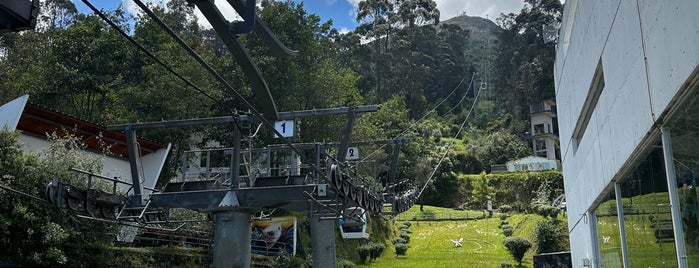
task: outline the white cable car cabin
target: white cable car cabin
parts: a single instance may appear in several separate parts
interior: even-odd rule
[[[360,207],[348,207],[350,208],[345,208],[342,217],[339,221],[340,229],[342,238],[347,239],[362,239],[360,238],[368,239],[369,235],[367,232],[367,217],[364,209]]]

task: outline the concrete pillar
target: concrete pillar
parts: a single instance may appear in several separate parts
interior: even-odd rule
[[[245,212],[235,211],[226,211],[224,212],[218,212],[214,214],[214,267],[218,268],[239,267],[247,268],[251,266],[251,225],[250,227],[251,214]]]
[[[313,266],[315,267],[332,268],[336,267],[335,234],[335,228],[333,220],[320,220],[320,217],[316,216],[310,216],[310,225]]]

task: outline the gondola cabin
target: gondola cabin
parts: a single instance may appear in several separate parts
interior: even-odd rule
[[[360,207],[348,207],[350,208],[345,208],[342,217],[339,221],[340,229],[342,238],[347,239],[359,239],[361,238],[368,239],[369,235],[367,231],[367,217],[364,209]]]

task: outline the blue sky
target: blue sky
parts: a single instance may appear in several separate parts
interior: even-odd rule
[[[460,15],[478,16],[490,19],[494,21],[502,13],[519,12],[524,5],[524,0],[435,0],[437,6],[441,13],[441,20],[445,20]],[[318,14],[323,22],[332,19],[334,27],[341,31],[346,31],[353,30],[358,24],[354,19],[356,16],[356,8],[360,0],[292,0],[298,3],[303,2],[306,10],[310,13]],[[137,6],[130,0],[89,0],[92,4],[101,9],[110,10],[116,9],[120,3],[126,6],[128,10],[135,11],[139,10]],[[229,20],[233,20],[236,14],[231,7],[227,4],[226,0],[215,0],[222,12]],[[81,0],[72,0],[80,12],[85,13],[90,13],[90,10],[83,4]],[[141,0],[145,2],[154,2],[159,3],[165,0]],[[202,18],[201,23],[205,25],[208,24]]]

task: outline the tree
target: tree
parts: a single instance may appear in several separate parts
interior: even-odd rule
[[[532,247],[532,243],[523,238],[519,237],[506,237],[503,242],[504,245],[515,260],[521,267],[522,260],[527,251]]]
[[[478,143],[477,153],[480,160],[485,166],[486,170],[490,170],[493,165],[500,164],[504,164],[508,161],[526,156],[531,154],[531,150],[525,142],[515,135],[503,131],[499,131],[490,134],[481,139]]]
[[[106,265],[100,259],[106,248],[106,244],[114,238],[110,234],[115,232],[112,226],[99,222],[90,222],[86,220],[78,220],[74,214],[51,208],[46,202],[0,189],[0,259],[7,262],[29,266],[99,266]],[[18,141],[19,133],[0,130],[0,184],[33,196],[43,196],[47,182],[53,176],[60,174],[62,181],[77,183],[85,180],[66,171],[65,167],[70,166],[88,170],[101,165],[101,159],[91,159],[82,157],[80,145],[75,137],[59,138],[54,135],[53,143],[42,155],[24,154]]]
[[[501,102],[505,103],[516,120],[524,120],[528,114],[528,105],[532,102],[554,97],[553,65],[555,57],[555,42],[545,42],[543,34],[544,27],[556,27],[560,25],[563,7],[559,0],[525,0],[526,4],[519,14],[508,13],[497,20],[504,30],[499,33],[500,45],[500,51],[496,65],[502,77],[497,82],[497,87],[500,91]]]

